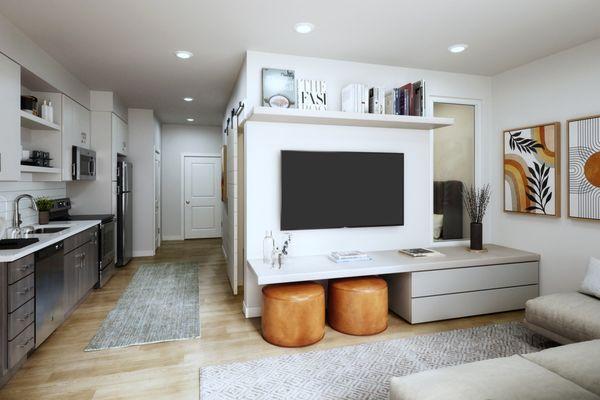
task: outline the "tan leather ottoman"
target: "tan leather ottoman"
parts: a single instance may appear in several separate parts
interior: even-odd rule
[[[388,298],[387,283],[383,279],[376,277],[355,277],[334,280],[329,282],[328,297],[328,321],[331,327],[340,332],[355,335],[372,335],[382,332],[387,328],[388,320]]]
[[[324,337],[325,319],[325,295],[323,286],[313,282],[276,284],[263,287],[263,302],[261,323],[263,338],[268,342],[277,346],[290,347],[297,347],[306,346],[320,341]]]

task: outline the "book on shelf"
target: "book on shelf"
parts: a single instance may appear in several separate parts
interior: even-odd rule
[[[385,96],[383,88],[375,87],[369,88],[369,97],[368,112],[374,114],[384,114],[385,108]]]
[[[384,113],[390,115],[425,116],[425,85],[423,80],[412,83],[409,83],[398,88],[394,88],[385,95],[385,102]]]
[[[365,85],[359,84],[349,84],[342,89],[342,111],[346,112],[361,113],[367,113],[369,104],[368,93]]]
[[[330,253],[329,258],[333,261],[337,263],[351,262],[366,261],[371,260],[371,257],[367,254],[363,252],[359,251],[341,251],[339,252],[334,252]]]
[[[435,250],[424,248],[410,248],[408,249],[403,249],[399,250],[400,253],[414,257],[427,257],[444,256],[444,254],[439,252]]]

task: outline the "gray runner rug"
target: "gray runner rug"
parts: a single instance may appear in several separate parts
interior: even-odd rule
[[[200,336],[199,298],[198,265],[193,263],[165,263],[163,264],[145,264],[140,266],[114,309],[110,312],[98,331],[84,351],[90,351],[177,340],[196,338]]]
[[[390,378],[427,370],[476,361],[538,351],[550,344],[517,322],[423,335],[400,339],[266,358],[245,362],[205,367],[200,370],[200,400],[236,399],[388,399]]]

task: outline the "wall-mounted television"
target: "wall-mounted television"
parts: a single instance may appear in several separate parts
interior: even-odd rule
[[[281,230],[293,230],[362,227],[395,226],[404,225],[404,153],[342,152],[289,151],[281,151]]]

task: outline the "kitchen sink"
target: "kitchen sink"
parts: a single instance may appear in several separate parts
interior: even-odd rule
[[[38,228],[32,231],[34,232],[31,233],[36,234],[48,234],[55,233],[68,229],[68,227],[48,227],[44,228]]]
[[[0,250],[4,250],[19,249],[30,245],[35,243],[40,240],[37,238],[21,238],[17,239],[6,239],[0,240]]]

